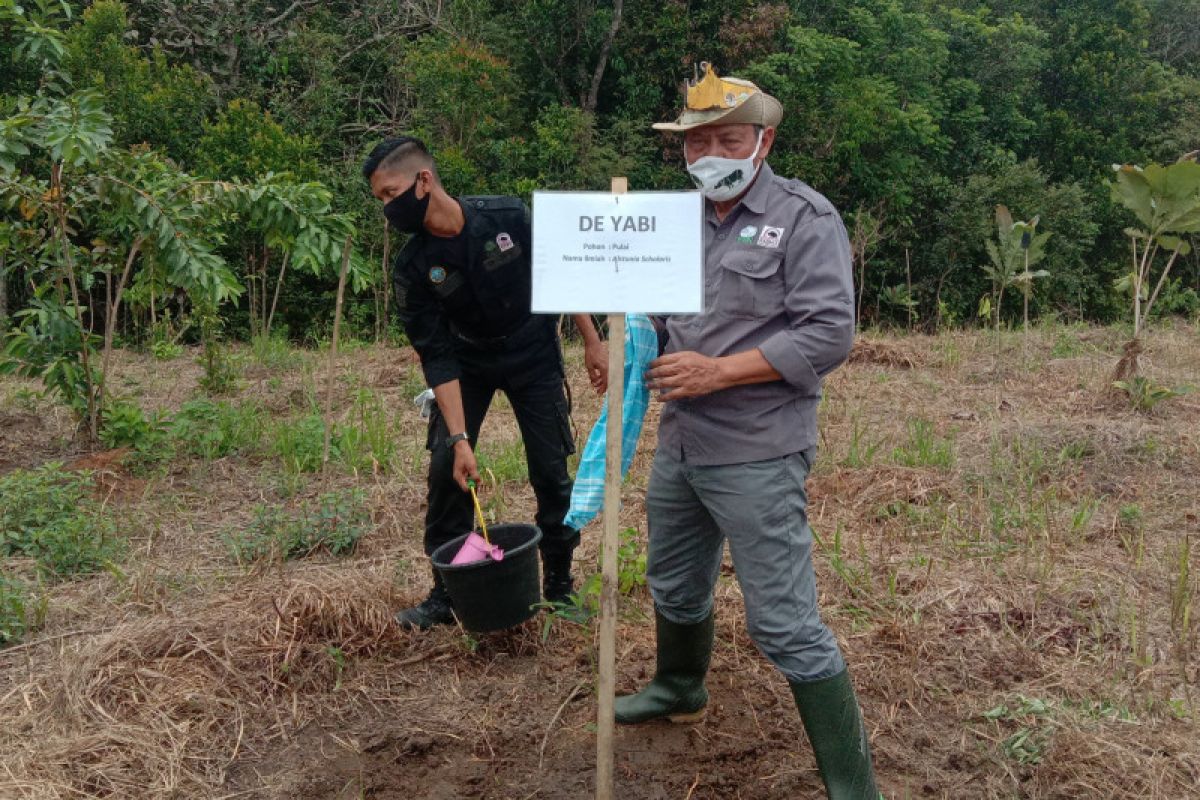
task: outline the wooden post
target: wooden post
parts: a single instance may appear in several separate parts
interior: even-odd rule
[[[322,468],[323,478],[327,485],[329,478],[328,466],[331,444],[331,436],[333,425],[333,399],[335,383],[335,366],[337,353],[340,321],[343,305],[344,293],[351,256],[353,239],[348,234],[344,245],[336,297],[335,311],[328,363],[324,433],[322,457]]]
[[[603,513],[602,578],[600,605],[600,628],[597,739],[596,800],[612,800],[614,764],[613,744],[614,728],[615,664],[615,639],[618,602],[618,572],[619,518],[622,478],[622,441],[625,347],[625,315],[621,313],[608,314],[608,346],[609,362],[605,470],[605,492]],[[621,194],[628,192],[628,180],[622,177],[612,179],[612,193]]]

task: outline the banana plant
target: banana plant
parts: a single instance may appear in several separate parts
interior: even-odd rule
[[[1121,279],[1123,287],[1131,296],[1133,308],[1133,340],[1137,340],[1145,329],[1154,305],[1177,258],[1191,253],[1191,246],[1181,235],[1200,232],[1200,164],[1190,160],[1183,160],[1168,166],[1150,164],[1144,168],[1134,165],[1113,165],[1116,177],[1110,185],[1113,198],[1134,214],[1140,225],[1126,228],[1125,232],[1131,242],[1132,269],[1126,278]],[[1152,279],[1160,255],[1166,255],[1166,261],[1159,272],[1157,282]],[[1136,358],[1131,366],[1136,374]]]
[[[1031,267],[1045,257],[1045,245],[1051,234],[1047,232],[1039,233],[1035,232],[1041,217],[1037,216],[1028,221],[1014,221],[1008,208],[1002,204],[995,207],[996,241],[989,239],[985,243],[990,262],[981,267],[992,283],[994,325],[998,332],[1000,325],[1000,316],[1005,290],[1010,287],[1017,287],[1024,295],[1024,319],[1026,330],[1028,326],[1028,304],[1032,291],[1034,279],[1050,275],[1044,270],[1031,271]]]

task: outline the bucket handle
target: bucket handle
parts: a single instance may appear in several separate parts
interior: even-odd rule
[[[487,531],[486,523],[476,491],[476,482],[472,479],[468,479],[467,483],[473,502],[474,508],[479,524],[481,532],[486,543],[490,545],[490,540]]]

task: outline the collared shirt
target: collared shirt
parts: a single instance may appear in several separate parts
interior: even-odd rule
[[[419,355],[427,384],[432,387],[461,377],[463,358],[474,342],[488,342],[507,337],[530,324],[531,267],[530,260],[532,249],[528,212],[521,199],[513,197],[459,197],[465,220],[464,229],[454,237],[438,237],[423,231],[413,236],[395,259],[393,273],[397,311],[410,342]]]
[[[665,317],[666,352],[695,351],[715,358],[757,348],[783,379],[730,388],[704,396],[666,402],[659,426],[659,446],[695,465],[735,464],[774,458],[805,450],[817,443],[816,415],[822,378],[847,358],[855,334],[850,246],[842,220],[830,202],[804,182],[777,177],[764,161],[753,185],[723,221],[718,221],[711,203],[706,203],[705,238],[705,313]]]

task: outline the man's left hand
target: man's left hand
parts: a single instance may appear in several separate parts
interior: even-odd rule
[[[681,351],[662,356],[651,362],[645,376],[648,387],[656,393],[658,401],[667,401],[702,396],[727,388],[730,384],[725,377],[717,358],[706,356],[694,351]]]
[[[602,394],[607,390],[608,376],[608,355],[606,345],[598,340],[585,344],[584,361],[590,383],[597,394]]]

